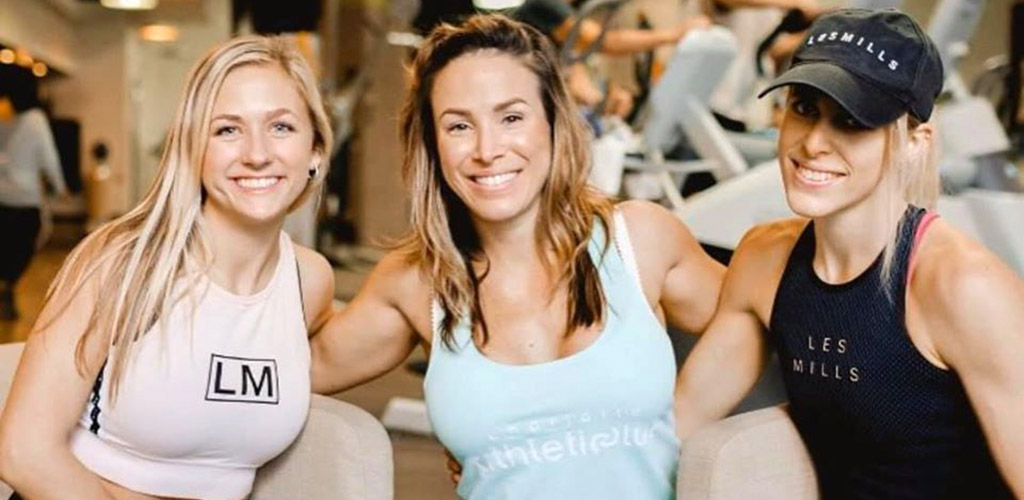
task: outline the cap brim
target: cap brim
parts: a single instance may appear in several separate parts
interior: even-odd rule
[[[890,123],[906,112],[906,105],[880,88],[834,64],[823,62],[804,62],[791,68],[777,78],[757,96],[760,98],[773,90],[786,86],[797,85],[806,85],[820,91],[833,99],[857,120],[868,127],[877,128]]]

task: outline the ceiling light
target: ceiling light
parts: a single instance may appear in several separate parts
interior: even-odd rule
[[[102,6],[113,9],[132,10],[146,10],[155,8],[159,0],[99,0]]]
[[[140,28],[140,35],[143,40],[154,42],[173,42],[178,40],[179,36],[179,31],[177,27],[168,25],[157,25],[147,25]]]
[[[5,49],[0,50],[0,63],[7,64],[12,64],[15,60],[15,53],[13,50],[5,48]]]
[[[34,75],[40,78],[44,77],[48,72],[47,65],[41,62],[37,62],[32,65],[32,71]]]
[[[15,54],[15,58],[18,65],[25,67],[30,67],[34,63],[34,59],[29,52],[25,49],[16,49]]]
[[[524,4],[526,0],[473,0],[473,3],[476,8],[483,10],[501,10],[517,8]]]

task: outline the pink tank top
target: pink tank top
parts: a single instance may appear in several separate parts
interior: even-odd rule
[[[111,407],[108,382],[109,366],[103,368],[71,439],[71,451],[86,468],[106,479],[129,489],[152,495],[193,498],[242,499],[251,492],[256,469],[286,449],[303,428],[310,403],[310,354],[295,255],[290,238],[281,232],[279,261],[270,283],[258,293],[247,296],[234,295],[208,280],[200,287],[194,309],[188,297],[178,302],[167,316],[166,331],[157,325],[144,336],[119,388],[117,403]]]

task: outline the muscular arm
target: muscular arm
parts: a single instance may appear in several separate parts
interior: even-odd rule
[[[417,289],[415,270],[409,269],[399,255],[391,254],[378,264],[352,302],[339,311],[328,311],[311,338],[313,392],[327,394],[341,391],[372,379],[398,366],[411,352],[419,339],[410,320],[399,305],[400,298]],[[422,304],[425,309],[430,306],[425,299]]]
[[[765,338],[765,327],[784,264],[803,222],[792,220],[752,229],[739,244],[730,263],[716,311],[710,325],[684,363],[677,379],[675,398],[675,413],[678,436],[683,439],[700,427],[725,417],[736,407],[755,385],[765,366],[769,347]]]
[[[75,349],[97,297],[94,287],[87,283],[66,308],[60,312],[60,300],[53,301],[42,311],[38,325],[45,325],[44,329],[33,332],[26,343],[0,423],[0,477],[24,497],[33,500],[60,500],[72,498],[86,500],[110,500],[114,498],[104,487],[100,479],[84,467],[72,454],[68,440],[85,405],[86,400],[107,353],[107,339],[97,335],[86,344],[86,369],[83,375],[76,370]]]
[[[692,334],[698,334],[704,331],[713,315],[725,272],[724,267],[707,255],[682,221],[669,211],[660,206],[648,202],[630,201],[618,205],[626,222],[642,281],[649,300],[658,304],[664,313],[669,325]]]
[[[999,469],[1016,496],[1024,498],[1024,362],[1024,283],[1005,265],[984,249],[968,249],[964,257],[951,259],[948,251],[934,259],[921,255],[919,273],[912,286],[912,299],[919,303],[922,322],[939,355],[961,378]]]

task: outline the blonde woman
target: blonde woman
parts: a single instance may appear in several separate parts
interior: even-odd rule
[[[244,499],[252,488],[255,469],[285,449],[299,433],[308,412],[310,358],[304,305],[311,311],[323,306],[303,303],[299,274],[311,273],[323,259],[291,242],[281,229],[286,214],[320,188],[332,137],[311,71],[297,51],[280,38],[238,38],[214,49],[192,71],[167,142],[157,181],[140,204],[127,215],[98,229],[72,252],[51,288],[38,324],[29,338],[0,425],[0,477],[31,500],[151,499],[155,498]]]
[[[587,134],[566,91],[551,43],[537,30],[499,16],[476,16],[457,27],[441,26],[428,37],[411,66],[412,83],[401,118],[405,175],[412,200],[412,231],[403,245],[380,262],[354,300],[312,337],[314,391],[330,394],[373,378],[399,365],[417,344],[429,347],[430,359],[424,391],[431,421],[440,440],[464,466],[457,494],[470,499],[512,498],[549,499],[594,498],[672,499],[678,451],[672,415],[676,368],[665,322],[689,332],[702,332],[712,314],[724,270],[704,253],[685,227],[666,210],[647,203],[617,205],[585,185],[589,166]],[[330,298],[329,274],[319,272],[321,303]]]
[[[758,379],[769,344],[777,349],[789,398],[789,412],[812,457],[823,498],[1010,498],[1024,495],[1024,284],[997,258],[924,208],[935,205],[940,185],[933,155],[933,127],[928,121],[943,82],[941,62],[935,46],[912,18],[896,11],[850,10],[829,14],[814,22],[791,67],[770,88],[790,88],[779,140],[780,163],[788,204],[802,219],[785,220],[750,230],[732,258],[715,318],[684,365],[677,391],[681,435],[727,414]]]

